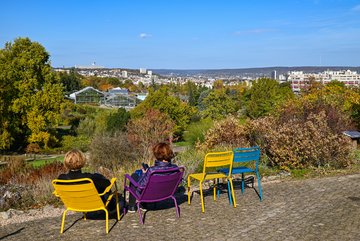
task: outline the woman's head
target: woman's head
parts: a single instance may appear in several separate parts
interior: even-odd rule
[[[79,150],[75,149],[66,153],[64,159],[64,163],[65,167],[69,170],[79,170],[84,166],[86,162],[86,158],[84,154]]]
[[[156,159],[160,161],[164,161],[163,160],[170,162],[171,160],[174,156],[174,154],[169,144],[163,142],[156,144],[153,148],[153,153]]]

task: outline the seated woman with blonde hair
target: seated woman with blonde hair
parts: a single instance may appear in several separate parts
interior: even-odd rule
[[[65,154],[64,161],[64,165],[68,172],[67,174],[63,174],[59,175],[58,179],[66,180],[70,180],[84,178],[90,178],[93,182],[98,192],[99,193],[103,193],[108,186],[110,185],[110,181],[105,177],[102,175],[98,173],[90,173],[82,172],[81,168],[82,169],[86,163],[86,158],[84,154],[84,153],[79,150],[75,149],[73,149]],[[103,195],[101,200],[105,201],[107,197],[107,195]],[[115,205],[111,203],[111,208],[116,206]]]

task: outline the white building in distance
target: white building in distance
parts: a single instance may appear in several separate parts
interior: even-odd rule
[[[122,77],[124,78],[128,78],[128,75],[127,70],[126,72],[125,70],[121,72]]]
[[[345,84],[345,86],[360,86],[360,75],[355,71],[346,70],[336,71],[332,71],[328,70],[320,73],[303,73],[303,71],[292,71],[288,72],[288,76],[287,80],[291,82],[291,87],[294,92],[298,92],[305,88],[309,85],[309,81],[314,80],[326,84],[334,80],[336,80]]]

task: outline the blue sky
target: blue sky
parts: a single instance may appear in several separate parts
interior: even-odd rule
[[[2,49],[6,42],[14,41],[16,37],[27,37],[42,44],[50,54],[53,67],[71,67],[75,65],[89,65],[93,62],[104,67],[164,69],[207,69],[290,66],[360,66],[360,1],[346,0],[251,0],[220,0],[216,1],[188,0],[113,0],[56,0],[0,0],[0,45]]]

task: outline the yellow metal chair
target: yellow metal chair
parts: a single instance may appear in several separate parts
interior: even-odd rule
[[[108,218],[109,214],[107,208],[108,205],[115,194],[116,202],[117,220],[120,220],[120,213],[118,195],[116,183],[116,178],[111,178],[111,183],[106,189],[103,193],[99,194],[93,182],[90,178],[80,178],[82,179],[66,180],[54,179],[52,183],[55,189],[54,194],[61,199],[64,204],[66,208],[63,214],[61,228],[60,233],[63,233],[65,221],[66,214],[68,210],[84,213],[84,220],[86,220],[86,213],[89,212],[103,210],[106,216],[106,233],[108,233]],[[103,201],[101,197],[109,192],[109,195],[105,203]],[[114,191],[110,191],[114,185]]]
[[[203,173],[188,174],[188,203],[190,206],[191,200],[190,190],[191,184],[191,178],[198,180],[200,183],[199,188],[200,186],[200,192],[202,208],[202,212],[205,211],[203,194],[202,185],[205,180],[214,180],[214,199],[216,202],[216,183],[215,185],[216,180],[222,178],[226,178],[230,184],[231,190],[231,194],[233,198],[233,206],[236,207],[236,203],[233,186],[231,174],[233,159],[233,151],[228,151],[226,152],[214,152],[206,154],[204,161],[203,169]],[[220,167],[224,167],[228,165],[230,172],[227,174],[222,173],[215,170]]]

